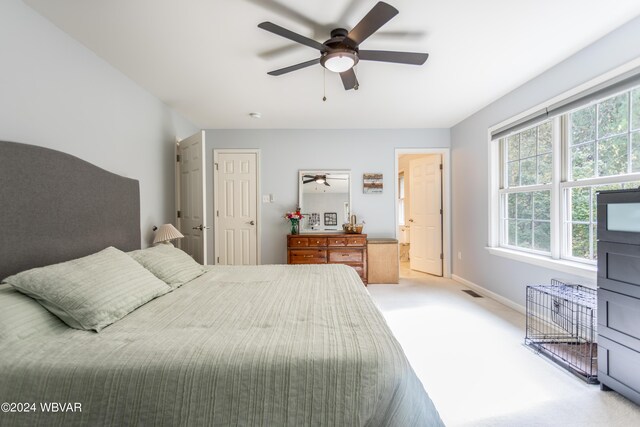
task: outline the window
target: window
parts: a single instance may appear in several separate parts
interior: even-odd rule
[[[567,123],[567,133],[565,137],[568,146],[567,183],[561,183],[566,204],[563,228],[566,244],[562,253],[563,257],[569,259],[594,261],[597,257],[597,228],[596,193],[600,191],[638,187],[640,183],[636,175],[640,170],[640,87],[605,99],[597,103],[578,109],[564,116]]]
[[[405,225],[405,189],[404,172],[400,172],[398,178],[398,217],[399,225]]]
[[[502,164],[501,213],[501,243],[505,246],[550,254],[551,214],[551,193],[553,156],[552,149],[552,124],[550,120],[539,125],[507,137],[500,140]]]
[[[525,128],[499,138],[494,152],[500,166],[497,178],[498,190],[495,194],[497,211],[497,245],[506,248],[561,259],[594,264],[597,256],[597,229],[596,192],[604,190],[640,187],[640,86],[595,101],[549,119],[539,120]]]

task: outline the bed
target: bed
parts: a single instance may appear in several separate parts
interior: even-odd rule
[[[0,413],[0,425],[237,425],[436,426],[443,425],[436,410],[401,349],[353,268],[339,265],[272,265],[239,267],[211,266],[199,277],[147,303],[97,333],[71,328],[32,299],[8,285],[0,285],[0,402],[34,404],[35,411]],[[128,233],[106,233],[100,242],[71,242],[72,251],[59,250],[53,262],[45,253],[32,257],[13,257],[11,264],[2,262],[1,278],[18,271],[91,253],[99,246],[116,246],[128,251],[139,248],[139,221],[136,225],[138,242],[113,242]],[[11,163],[6,156],[23,156],[31,150],[22,144],[0,143],[0,170]],[[43,157],[74,164],[83,161],[35,146]],[[104,192],[109,198],[125,196],[136,206],[137,187],[130,191]],[[53,234],[65,235],[65,220],[49,226],[61,228]],[[0,202],[8,206],[8,193],[0,188]],[[9,174],[23,173],[15,169],[1,172],[2,180]],[[57,402],[62,410],[51,412],[51,406],[41,406]],[[88,202],[74,200],[75,211]],[[31,233],[25,228],[19,232],[29,241]],[[0,246],[0,259],[9,248]],[[64,185],[63,178],[54,185]],[[11,197],[21,197],[13,190]],[[122,182],[113,182],[122,189]]]

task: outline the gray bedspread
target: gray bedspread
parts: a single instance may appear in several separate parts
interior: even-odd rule
[[[278,266],[214,267],[206,274],[171,293],[155,299],[99,333],[71,329],[47,313],[47,325],[34,332],[26,328],[19,338],[4,337],[0,343],[0,402],[36,403],[36,413],[0,413],[0,425],[81,425],[306,426],[439,426],[443,423],[399,345],[353,269],[343,266]],[[81,411],[74,411],[44,412],[41,403],[81,403]],[[39,322],[29,310],[21,310],[24,322]],[[6,288],[0,298],[26,298]]]

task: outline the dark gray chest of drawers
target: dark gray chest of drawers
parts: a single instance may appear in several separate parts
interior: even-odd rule
[[[640,190],[601,191],[598,196],[598,373],[598,377],[603,389],[613,389],[640,405]]]

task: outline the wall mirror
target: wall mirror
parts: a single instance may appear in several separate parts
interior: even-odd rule
[[[349,170],[300,170],[298,182],[299,188],[299,206],[304,217],[301,223],[301,232],[311,233],[316,232],[327,232],[342,231],[342,223],[348,223],[351,209],[351,174]]]

